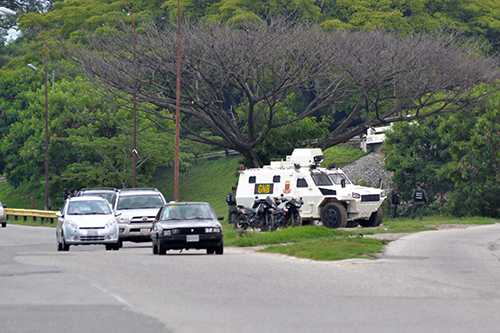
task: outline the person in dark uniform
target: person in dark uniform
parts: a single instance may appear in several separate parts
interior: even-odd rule
[[[398,188],[396,184],[393,184],[393,189],[390,193],[388,197],[388,201],[390,205],[390,218],[395,218],[399,217],[398,210],[401,206],[400,205],[400,199],[398,191]]]
[[[226,201],[228,205],[228,223],[233,224],[235,224],[235,215],[237,210],[236,203],[236,186],[233,186],[231,192],[227,195],[226,200]],[[236,229],[236,224],[235,227]]]
[[[414,219],[415,217],[415,213],[418,208],[419,211],[419,219],[422,220],[424,211],[424,207],[425,207],[427,203],[427,199],[426,192],[421,187],[421,183],[417,181],[416,186],[416,190],[415,188],[412,194],[413,202],[413,204],[411,218]]]

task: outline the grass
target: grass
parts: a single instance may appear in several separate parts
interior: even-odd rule
[[[358,238],[326,239],[315,240],[285,245],[274,245],[259,251],[263,252],[284,254],[300,258],[304,258],[327,261],[336,260],[340,260],[356,258],[370,258],[374,255],[381,252],[384,246],[389,241],[366,238]]]
[[[324,156],[324,160],[320,167],[327,167],[331,163],[332,163],[342,168],[344,166],[366,155],[366,154],[363,150],[346,146],[339,146],[333,147],[328,149],[323,152]]]

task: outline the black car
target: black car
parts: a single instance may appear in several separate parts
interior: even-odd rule
[[[179,250],[186,249],[206,249],[207,254],[223,254],[223,236],[222,227],[218,220],[222,220],[222,217],[217,218],[213,210],[209,204],[205,202],[172,202],[163,206],[159,211],[153,224],[151,235],[153,254],[165,255],[168,250],[175,249]]]

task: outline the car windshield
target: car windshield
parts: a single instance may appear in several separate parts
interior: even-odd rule
[[[160,196],[156,194],[154,195],[129,195],[120,197],[118,203],[117,208],[118,210],[135,209],[159,208],[164,204]]]
[[[113,200],[112,199],[114,194],[113,193],[97,192],[90,192],[84,191],[86,192],[83,192],[82,196],[96,196],[101,197],[105,199],[110,203],[112,203]]]
[[[311,176],[316,186],[324,186],[333,185],[332,181],[328,176],[327,174],[321,173],[311,173]]]
[[[347,176],[341,173],[330,173],[329,175],[332,180],[335,184],[340,185],[343,178],[344,180],[345,178],[345,184],[351,184],[350,180],[347,177]]]
[[[104,215],[111,214],[111,210],[108,204],[105,201],[90,200],[86,201],[79,201],[69,202],[67,212],[68,215]]]
[[[216,219],[213,212],[209,206],[205,204],[190,204],[188,205],[170,205],[165,208],[162,213],[161,220],[175,220],[198,219]]]

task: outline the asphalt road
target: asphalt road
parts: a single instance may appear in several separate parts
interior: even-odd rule
[[[0,229],[0,332],[303,332],[498,332],[500,325],[500,225],[411,234],[389,244],[378,260],[350,260],[338,262],[317,262],[226,247],[223,256],[207,255],[202,251],[171,252],[166,256],[152,255],[149,244],[126,243],[120,251],[105,251],[104,246],[72,246],[69,252],[56,252],[55,229],[11,225]]]

